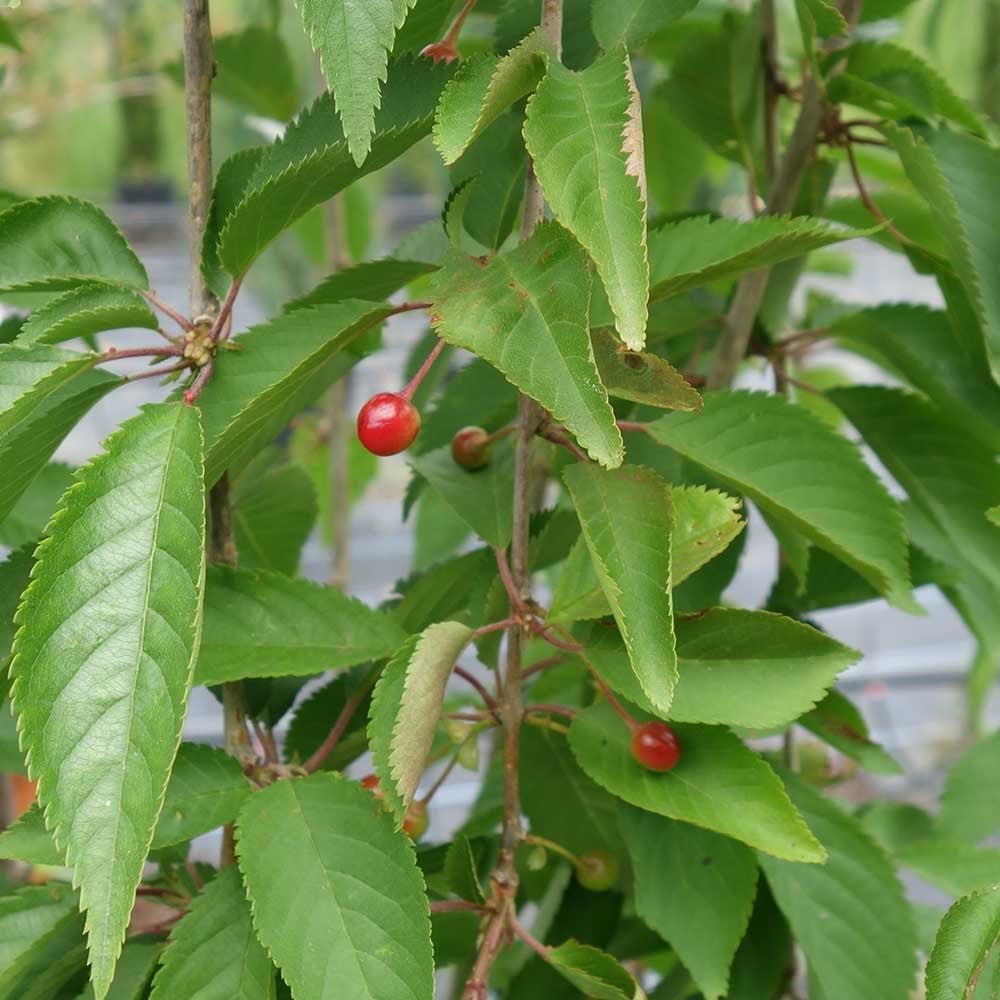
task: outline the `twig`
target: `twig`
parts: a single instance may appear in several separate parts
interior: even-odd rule
[[[557,654],[535,662],[528,667],[522,670],[522,681],[553,666],[557,665],[565,661],[565,656]]]
[[[430,909],[431,913],[442,913],[466,911],[484,913],[488,912],[488,908],[484,905],[464,900],[439,900],[430,902]]]
[[[547,713],[558,714],[571,719],[575,718],[576,712],[574,709],[554,703],[540,703],[531,705],[525,708],[525,713],[530,714]]]
[[[185,402],[189,405],[193,405],[197,400],[203,390],[210,380],[214,370],[214,361],[210,360],[198,370],[198,374],[189,389],[185,390],[184,395]]]
[[[774,179],[777,163],[777,150],[778,138],[777,117],[778,101],[783,89],[780,80],[778,33],[774,0],[760,0],[760,24],[762,57],[764,76],[764,144],[765,174],[769,184]]]
[[[516,917],[511,918],[511,928],[514,934],[545,961],[550,962],[549,952],[549,948],[542,943],[536,938],[518,921]]]
[[[485,687],[475,676],[465,669],[456,665],[453,669],[453,673],[464,680],[469,684],[478,692],[484,703],[491,711],[496,709],[497,705],[496,701],[490,693]],[[497,624],[507,628],[510,623],[506,622]]]
[[[479,638],[488,634],[507,629],[517,623],[519,619],[512,617],[507,617],[509,618],[482,626],[476,629],[473,634],[473,638]]]
[[[151,305],[173,321],[182,329],[187,332],[191,331],[194,327],[190,320],[174,309],[158,297],[154,291],[150,290],[145,290],[140,293],[147,301]]]
[[[514,579],[505,551],[499,547],[493,547],[500,577],[508,597],[512,611],[516,614],[524,614],[525,606],[517,584]]]
[[[175,346],[153,345],[151,346],[126,349],[110,348],[97,357],[98,363],[114,361],[131,358],[156,357],[154,358],[177,357],[182,356],[182,350]]]
[[[188,361],[184,360],[175,364],[164,367],[151,369],[143,372],[132,374],[126,377],[126,381],[131,382],[140,380],[165,376],[187,369],[191,366]]]
[[[459,751],[469,737],[466,738],[456,749],[452,756],[421,800],[425,805],[429,805],[437,792],[445,782],[458,762]]]
[[[339,715],[327,736],[317,749],[305,762],[302,767],[306,773],[313,773],[320,769],[343,735],[354,716],[366,698],[378,675],[378,671],[374,668],[368,676],[346,700]]]
[[[620,420],[616,422],[618,427],[622,432],[635,432],[648,433],[648,424],[638,421]]]
[[[236,278],[231,282],[224,301],[209,333],[209,338],[214,341],[218,341],[225,325],[231,316],[234,305],[242,284],[242,278]]]
[[[881,211],[875,203],[867,189],[857,163],[850,138],[845,145],[845,150],[852,176],[860,198],[863,204],[870,214],[890,233],[901,243],[905,245],[912,245],[912,241],[896,227],[892,223]]]
[[[557,429],[550,426],[543,426],[538,432],[540,436],[551,442],[567,449],[579,461],[589,463],[589,458],[568,436]]]

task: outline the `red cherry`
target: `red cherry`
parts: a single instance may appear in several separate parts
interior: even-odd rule
[[[453,42],[445,40],[429,44],[421,50],[420,56],[432,59],[435,64],[442,62],[448,64],[459,58],[459,53]]]
[[[360,781],[360,784],[371,792],[376,798],[381,798],[382,794],[378,777],[374,773],[364,776]]]
[[[487,464],[490,458],[491,446],[488,432],[483,428],[476,426],[468,426],[459,430],[454,436],[451,443],[451,454],[456,463],[466,469],[473,470],[481,468]]]
[[[616,859],[605,851],[594,849],[578,856],[576,870],[577,881],[586,889],[597,892],[609,890],[617,882],[619,868]]]
[[[367,450],[378,456],[389,456],[403,451],[410,446],[419,432],[421,424],[420,414],[408,399],[393,393],[380,393],[369,399],[358,414],[357,423],[358,438]]]
[[[656,720],[641,725],[633,732],[631,740],[631,751],[634,759],[646,769],[658,772],[666,772],[674,768],[680,758],[681,748],[674,730],[664,722]]]
[[[417,841],[423,836],[429,825],[428,807],[423,801],[413,801],[405,813],[402,829],[412,840]]]

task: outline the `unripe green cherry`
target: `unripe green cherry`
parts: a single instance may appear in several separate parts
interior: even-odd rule
[[[619,869],[616,859],[607,852],[599,849],[593,849],[582,854],[577,858],[576,877],[580,884],[586,889],[597,892],[606,891],[612,888],[617,881]]]

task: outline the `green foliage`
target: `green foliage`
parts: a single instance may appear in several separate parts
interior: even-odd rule
[[[158,329],[158,321],[141,296],[130,290],[99,283],[84,283],[59,295],[32,312],[16,339],[20,345],[35,342],[53,344],[77,338],[87,338],[104,331],[127,328]]]
[[[14,701],[31,774],[37,778],[47,824],[73,867],[87,919],[88,942],[94,984],[102,996],[109,986],[179,740],[197,648],[204,569],[204,506],[201,429],[197,410],[175,403],[149,406],[108,440],[106,452],[82,469],[50,526],[17,618],[19,625],[11,668]]]
[[[593,7],[593,26],[595,35],[604,49],[608,50],[625,41],[631,49],[638,46],[650,37],[693,9],[699,0],[626,0],[620,3],[609,0],[595,0]]]
[[[1000,812],[990,796],[983,794],[983,789],[989,786],[1000,767],[1000,733],[995,733],[988,738],[968,748],[953,765],[948,775],[941,797],[941,810],[938,825],[942,833],[955,839],[977,842],[995,833],[1000,827]]]
[[[947,1000],[970,996],[983,965],[1000,936],[1000,888],[993,886],[959,899],[947,912],[941,922],[925,972],[926,993],[928,1000]]]
[[[593,947],[574,941],[568,941],[548,952],[548,960],[554,969],[578,989],[586,991],[586,995],[597,1000],[644,1000],[645,995],[630,974],[609,955]]]

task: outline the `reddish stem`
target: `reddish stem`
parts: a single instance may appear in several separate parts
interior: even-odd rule
[[[182,349],[176,346],[169,346],[153,345],[153,346],[134,348],[122,350],[114,347],[110,348],[98,357],[98,363],[113,361],[129,358],[182,356]]]
[[[541,957],[544,961],[549,962],[549,948],[532,935],[516,918],[512,916],[510,923],[513,933],[533,951]]]
[[[433,913],[444,913],[462,911],[467,911],[484,913],[488,911],[488,907],[472,902],[464,900],[439,900],[430,902],[430,911]]]
[[[488,634],[503,630],[512,626],[518,623],[519,619],[514,617],[508,617],[506,619],[483,626],[475,630],[472,637],[476,639]]]
[[[187,369],[191,365],[185,360],[165,367],[151,369],[147,371],[134,374],[127,376],[126,381],[130,382],[135,381],[163,376]]]
[[[617,421],[617,425],[620,430],[624,432],[640,432],[644,433],[648,432],[648,424],[636,421],[621,420],[623,421]]]
[[[214,368],[214,362],[209,360],[199,371],[192,385],[184,392],[183,396],[184,400],[187,405],[192,405],[196,402],[205,386],[210,379]]]
[[[526,713],[549,713],[562,715],[571,719],[575,717],[576,711],[566,706],[552,703],[542,703],[529,706],[525,709]]]
[[[454,674],[460,677],[472,686],[480,695],[484,703],[491,711],[496,709],[497,705],[496,701],[485,687],[473,674],[461,667],[456,665],[453,669]]]
[[[456,17],[442,41],[442,42],[453,46],[457,40],[466,19],[471,11],[475,6],[477,0],[467,0],[462,9]]]
[[[426,358],[414,376],[401,391],[399,395],[408,400],[410,400],[422,382],[445,347],[445,342],[439,339]]]
[[[545,439],[570,451],[579,461],[586,462],[590,461],[588,457],[570,438],[554,428],[548,427],[539,430],[539,434]]]
[[[638,722],[624,707],[608,685],[592,666],[587,663],[596,684],[607,701],[627,726],[630,732],[634,733],[641,726]]]
[[[349,696],[329,733],[322,743],[303,765],[303,770],[307,773],[313,773],[321,768],[323,764],[343,735],[355,714],[362,704],[375,680],[374,673]]]
[[[529,626],[533,633],[555,647],[569,653],[578,654],[584,651],[585,647],[578,643],[570,642],[556,638],[546,627],[539,622],[532,622]]]
[[[140,293],[151,305],[176,323],[182,329],[186,331],[192,331],[193,325],[187,318],[164,302],[151,289]]]
[[[564,661],[565,657],[558,654],[533,663],[522,671],[522,680],[543,671]]]
[[[501,547],[493,547],[500,577],[502,581],[512,609],[517,614],[523,614],[525,609],[507,559],[506,553]]]
[[[222,304],[218,315],[213,324],[209,335],[211,340],[218,341],[225,325],[230,317],[242,284],[242,278],[236,278],[231,282],[225,299]]]

